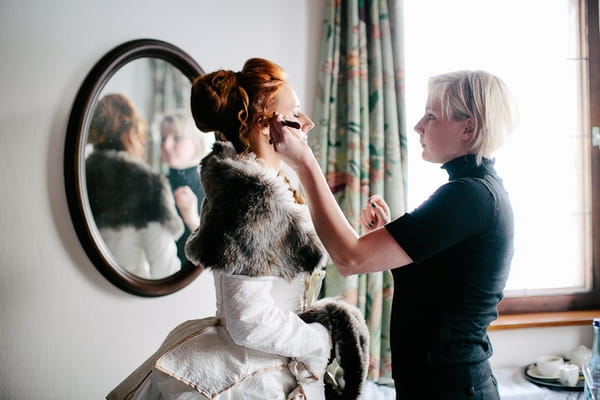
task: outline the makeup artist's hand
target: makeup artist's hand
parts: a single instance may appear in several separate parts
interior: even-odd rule
[[[192,232],[200,225],[200,219],[198,213],[198,199],[189,186],[181,186],[174,191],[174,196],[177,208],[182,216],[185,223]]]
[[[294,169],[302,166],[312,155],[312,151],[307,143],[307,134],[300,127],[300,123],[294,122],[284,121],[280,114],[275,112],[270,120],[270,133],[274,148],[284,162]]]
[[[371,196],[368,200],[366,205],[361,211],[360,221],[365,231],[370,231],[378,228],[384,225],[390,221],[390,210],[388,206],[381,196],[376,194]]]

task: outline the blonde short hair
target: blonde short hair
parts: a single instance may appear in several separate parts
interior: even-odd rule
[[[162,133],[163,126],[167,124],[173,125],[177,133],[181,136],[189,138],[194,142],[195,148],[194,159],[198,161],[210,150],[210,146],[214,141],[214,134],[200,132],[196,126],[190,111],[186,110],[176,110],[166,113],[163,117],[160,124],[160,130]]]
[[[481,164],[483,157],[490,158],[493,152],[500,148],[516,126],[518,114],[514,100],[509,90],[501,79],[485,71],[469,71],[465,70],[452,72],[431,77],[429,83],[427,105],[429,106],[438,101],[443,117],[459,121],[472,117],[474,124],[473,139],[470,151],[476,155],[477,164]]]

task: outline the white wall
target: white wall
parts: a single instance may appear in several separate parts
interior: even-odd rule
[[[312,110],[323,0],[207,0],[139,1],[125,0],[81,1],[1,0],[0,5],[0,179],[1,185],[0,229],[0,399],[100,399],[154,349],[171,327],[184,320],[212,315],[214,311],[214,294],[210,277],[204,274],[186,288],[172,295],[159,298],[143,298],[130,295],[115,288],[98,273],[85,254],[75,234],[67,207],[63,181],[63,154],[66,125],[75,95],[85,76],[99,58],[115,46],[132,39],[153,38],[168,41],[185,50],[207,71],[223,67],[239,70],[246,59],[257,56],[273,59],[286,69],[307,111]],[[559,343],[576,343],[580,337],[579,329],[562,328],[557,335],[498,333],[493,336],[501,365],[522,364],[518,349],[535,343],[539,352],[553,351]]]
[[[591,349],[593,336],[593,329],[591,324],[583,326],[540,328],[533,328],[497,331],[490,331],[489,335],[494,349],[494,354],[491,360],[492,366],[496,368],[503,367],[523,367],[533,362],[540,355],[555,355],[568,356],[569,352],[583,344]]]
[[[70,109],[80,84],[97,60],[109,50],[126,41],[139,38],[153,38],[168,41],[185,50],[208,72],[222,67],[239,70],[246,59],[257,56],[271,59],[284,67],[307,109],[312,108],[323,0],[218,0],[131,1],[127,0],[80,1],[4,0],[0,4],[0,179],[1,185],[0,229],[0,399],[100,399],[150,353],[175,323],[214,314],[214,294],[209,274],[204,274],[188,287],[170,296],[149,299],[130,295],[115,288],[98,273],[85,254],[75,234],[67,207],[63,179],[63,155],[65,132]]]

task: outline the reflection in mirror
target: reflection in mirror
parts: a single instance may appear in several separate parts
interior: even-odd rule
[[[94,67],[81,86],[70,116],[65,147],[65,185],[73,222],[84,248],[100,272],[115,285],[131,293],[146,296],[160,296],[179,290],[193,280],[202,271],[184,258],[183,247],[187,236],[199,223],[199,205],[203,198],[197,168],[199,161],[210,148],[215,136],[199,132],[193,123],[189,105],[189,96],[192,79],[204,72],[184,51],[168,43],[150,39],[140,39],[122,44],[105,55]]]
[[[145,159],[148,139],[147,125],[130,99],[123,95],[114,93],[102,96],[93,113],[88,138],[91,149],[85,164],[87,193],[92,214],[103,241],[116,263],[129,272],[146,279],[162,279],[181,270],[181,263],[177,256],[175,242],[183,232],[183,224],[176,211],[171,191],[164,176],[154,171]]]
[[[187,261],[184,251],[185,240],[199,223],[199,205],[203,197],[197,169],[199,161],[211,146],[202,139],[209,135],[201,134],[195,127],[189,108],[190,81],[176,68],[163,60],[152,58],[142,58],[127,64],[114,75],[100,94],[100,99],[95,107],[89,129],[86,165],[86,179],[88,199],[95,222],[105,246],[115,262],[128,271],[143,279],[161,279],[177,273]],[[163,170],[168,175],[168,182],[162,174]]]
[[[201,133],[196,127],[191,112],[180,110],[164,114],[159,126],[163,166],[173,192],[178,212],[184,223],[184,232],[177,240],[177,254],[182,263],[192,263],[186,258],[184,248],[188,237],[200,225],[200,207],[205,195],[200,182],[199,167],[200,161],[210,150],[215,139],[214,134]]]

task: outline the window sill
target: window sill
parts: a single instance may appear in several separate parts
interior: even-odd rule
[[[516,314],[502,315],[495,321],[491,324],[488,330],[492,331],[529,328],[567,326],[588,325],[591,326],[593,318],[600,318],[600,310],[586,310],[584,311],[548,312],[538,313]]]

